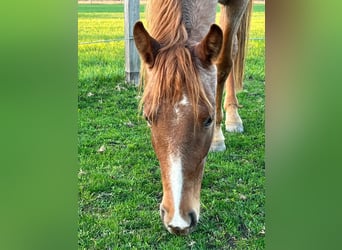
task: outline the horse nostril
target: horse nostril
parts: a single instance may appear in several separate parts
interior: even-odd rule
[[[175,227],[169,226],[175,234],[180,234],[181,230],[179,227]]]
[[[192,228],[196,226],[197,225],[196,214],[194,211],[192,211],[189,213],[190,221],[191,221],[190,224],[190,228]]]
[[[165,210],[162,208],[160,211],[161,218],[163,221],[165,214]]]

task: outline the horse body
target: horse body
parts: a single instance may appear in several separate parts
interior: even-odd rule
[[[224,43],[228,36],[222,32],[221,28],[214,24],[215,20],[217,0],[199,0],[187,1],[175,0],[149,0],[147,8],[148,32],[140,21],[134,26],[134,37],[137,48],[143,61],[144,73],[144,91],[141,102],[143,107],[143,113],[151,128],[151,134],[152,144],[160,164],[163,188],[163,197],[160,207],[160,212],[163,223],[169,232],[177,234],[188,234],[195,226],[199,220],[200,208],[200,191],[205,160],[213,140],[217,122],[217,105],[216,101],[217,76],[222,73],[217,72],[216,59],[220,57],[224,58],[221,48],[225,47]],[[225,32],[230,32],[232,28],[227,28]]]

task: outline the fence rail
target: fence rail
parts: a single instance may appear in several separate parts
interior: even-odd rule
[[[122,38],[118,38],[116,39],[100,40],[93,41],[87,42],[81,42],[77,44],[79,45],[87,45],[94,44],[107,43],[123,41],[126,41],[127,39]],[[266,39],[264,38],[251,38],[248,40],[253,41],[262,41]]]
[[[109,4],[124,3],[124,0],[78,0],[78,3],[81,4]],[[254,3],[265,3],[265,0],[253,0]],[[145,3],[148,1],[146,0],[140,0],[140,3]]]
[[[125,0],[78,0],[78,3],[81,4],[119,4],[117,3],[123,4]],[[148,1],[146,0],[140,0],[140,3],[145,3]]]

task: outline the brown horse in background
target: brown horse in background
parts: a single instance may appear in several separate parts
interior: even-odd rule
[[[215,24],[217,0],[194,0],[190,1],[180,0],[149,0],[147,6],[147,18],[148,32],[141,22],[137,22],[134,28],[134,37],[136,45],[143,62],[143,87],[144,91],[141,102],[143,113],[151,129],[152,144],[160,163],[163,188],[163,197],[160,207],[160,212],[163,223],[169,232],[179,235],[187,234],[192,231],[199,219],[200,211],[200,190],[206,157],[209,150],[216,151],[225,150],[224,138],[221,127],[223,117],[222,102],[224,88],[226,84],[226,97],[224,106],[226,111],[226,130],[232,132],[243,132],[243,126],[238,111],[239,105],[235,91],[242,88],[243,70],[246,43],[252,4],[252,0],[230,0],[222,1],[220,26]]]

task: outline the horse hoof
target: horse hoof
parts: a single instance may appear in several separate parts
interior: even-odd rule
[[[227,132],[236,133],[240,133],[244,132],[243,124],[241,123],[227,123],[225,124],[226,126],[226,130]]]
[[[226,150],[226,145],[225,147],[224,141],[214,141],[216,142],[212,142],[210,149],[210,152],[221,152]]]

